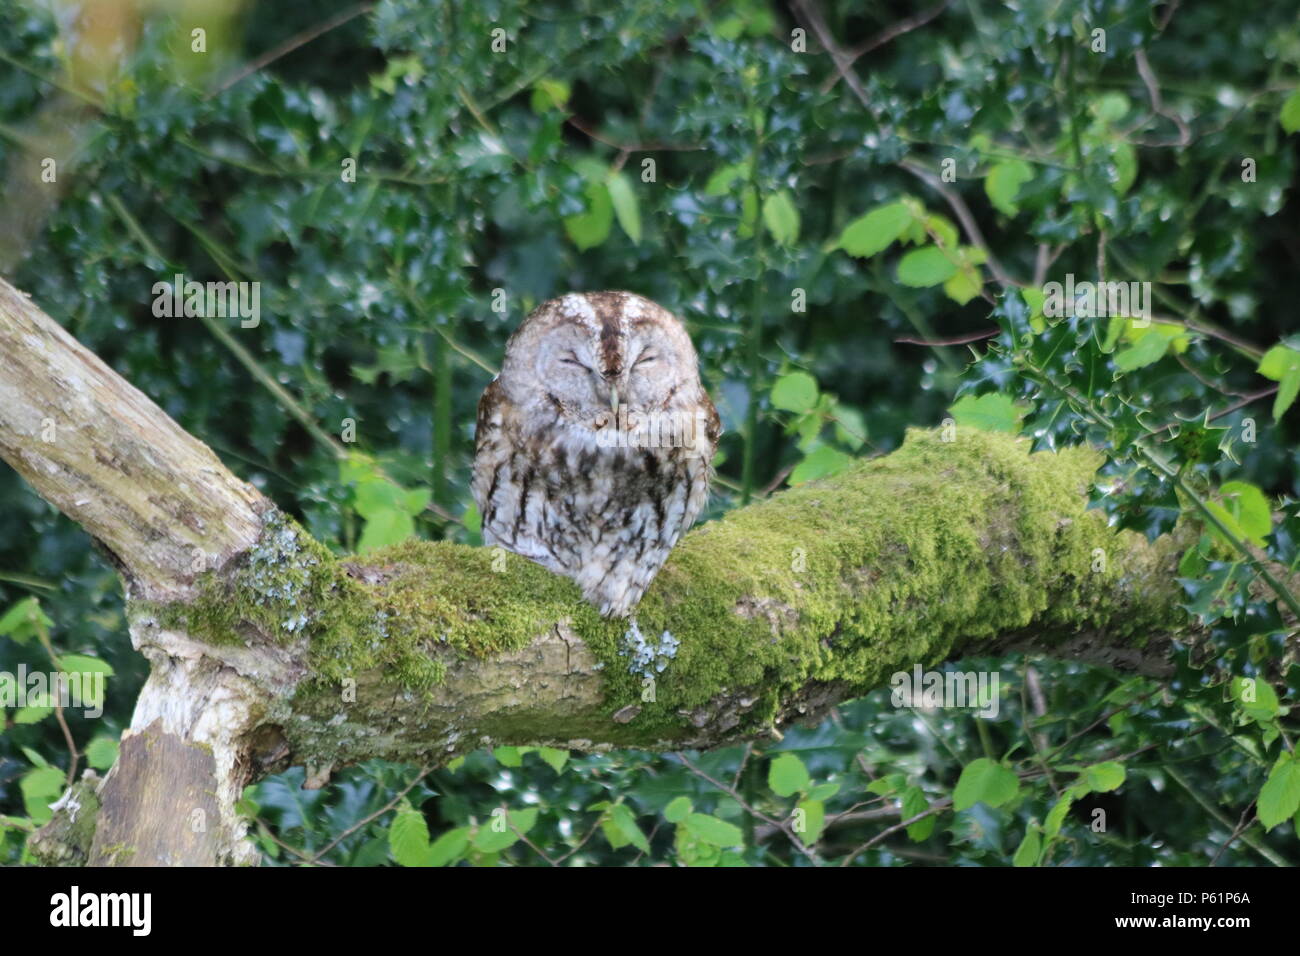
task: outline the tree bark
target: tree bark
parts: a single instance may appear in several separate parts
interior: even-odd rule
[[[961,428],[952,433],[913,431],[899,451],[729,513],[684,537],[631,621],[602,621],[570,583],[514,555],[447,543],[412,542],[353,558],[340,558],[318,543],[19,293],[0,280],[0,454],[45,498],[84,526],[104,548],[125,582],[131,639],[152,667],[116,764],[98,788],[94,834],[46,858],[132,865],[252,863],[257,857],[234,806],[244,785],[267,773],[303,763],[312,785],[323,785],[332,769],[375,757],[435,765],[482,746],[540,744],[584,750],[622,746],[655,749],[704,748],[768,734],[889,682],[891,675],[968,656],[1024,650],[1162,674],[1171,638],[1190,632],[1174,574],[1183,536],[1156,539],[1110,529],[1103,514],[1085,509],[1087,488],[1101,457],[1087,448],[1030,455],[1026,440]],[[69,830],[59,815],[49,828]]]

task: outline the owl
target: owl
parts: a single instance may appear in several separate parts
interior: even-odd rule
[[[625,617],[634,609],[677,541],[698,516],[706,500],[720,425],[718,415],[699,379],[696,351],[680,319],[653,302],[627,291],[569,294],[542,304],[527,317],[508,341],[501,371],[487,387],[478,405],[472,492],[481,514],[484,545],[504,548],[576,581],[585,598],[607,617]]]

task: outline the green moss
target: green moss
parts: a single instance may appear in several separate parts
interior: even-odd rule
[[[322,612],[321,605],[333,589],[336,563],[329,551],[310,537],[279,511],[269,513],[258,544],[220,574],[209,570],[195,581],[200,594],[194,602],[163,605],[137,605],[136,610],[154,614],[163,626],[181,628],[198,638],[213,645],[241,644],[267,634],[277,641],[288,642],[310,629]]]
[[[602,723],[594,738],[610,742],[681,739],[693,721],[723,714],[743,729],[762,730],[821,684],[868,690],[917,663],[927,666],[1031,626],[1040,643],[1098,628],[1137,644],[1150,632],[1171,628],[1180,614],[1164,551],[1129,533],[1113,533],[1101,512],[1084,511],[1085,493],[1101,456],[1085,449],[1029,456],[1027,441],[963,428],[954,443],[943,442],[938,432],[912,431],[900,450],[730,514],[691,533],[679,545],[635,613],[642,645],[659,649],[658,659],[636,662],[629,622],[601,620],[572,583],[520,557],[493,550],[413,540],[348,561],[337,558],[282,516],[269,521],[261,544],[224,578],[205,576],[197,602],[154,609],[158,615],[213,643],[262,639],[307,640],[311,680],[320,691],[364,674],[425,692],[443,680],[448,659],[487,658],[520,649],[561,621],[585,642],[604,670],[605,705],[599,714],[570,713],[568,728]],[[615,725],[613,714],[639,706],[629,723]]]
[[[442,683],[448,656],[485,657],[520,648],[558,620],[568,617],[600,628],[598,614],[583,602],[575,586],[518,556],[443,543],[413,540],[350,560],[338,558],[277,511],[268,517],[259,545],[221,574],[207,572],[197,580],[199,595],[191,602],[159,605],[136,601],[130,614],[152,616],[164,627],[180,629],[212,645],[245,644],[269,638],[283,644],[306,638],[313,682],[330,685],[377,670],[409,689],[426,690]]]
[[[833,479],[789,491],[711,523],[683,540],[636,612],[640,630],[649,635],[668,631],[681,641],[676,657],[656,679],[654,703],[640,701],[643,679],[631,673],[609,633],[582,635],[607,667],[611,713],[628,703],[643,703],[634,724],[670,732],[682,726],[682,712],[717,709],[719,694],[756,686],[764,689],[742,718],[758,729],[811,682],[842,682],[865,692],[905,665],[938,663],[957,651],[976,651],[980,641],[1030,626],[1047,635],[1105,626],[1111,635],[1143,636],[1177,616],[1176,600],[1141,598],[1150,567],[1122,567],[1121,555],[1152,551],[1134,535],[1116,536],[1100,512],[1084,512],[1085,492],[1102,458],[1086,448],[1029,456],[1027,442],[963,428],[956,443],[943,442],[938,432],[911,431],[904,446],[891,455],[855,466]],[[1107,553],[1106,570],[1093,571],[1095,548]],[[1168,588],[1167,575],[1149,586]]]
[[[92,847],[101,805],[96,790],[100,778],[92,772],[88,772],[83,778],[74,783],[69,797],[61,801],[62,806],[54,815],[51,821],[37,831],[29,845],[34,856],[43,866],[85,866]]]
[[[104,848],[100,855],[103,866],[120,866],[127,865],[130,859],[137,852],[136,848],[123,843],[119,843]]]
[[[395,674],[406,687],[427,688],[442,682],[444,664],[429,655],[445,650],[452,656],[484,658],[523,648],[557,621],[568,618],[595,624],[599,615],[583,602],[575,585],[518,556],[440,542],[410,541],[363,555],[366,581],[343,575],[333,617],[313,634],[312,651],[318,674],[331,682],[379,667]]]

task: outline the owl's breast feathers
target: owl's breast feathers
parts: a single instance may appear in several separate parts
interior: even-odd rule
[[[625,432],[600,430],[568,420],[560,407],[522,409],[512,403],[498,381],[493,380],[479,402],[472,492],[481,514],[484,545],[509,549],[579,583],[585,598],[607,616],[627,615],[635,606],[683,532],[689,528],[705,504],[720,425],[716,410],[701,388],[688,440],[674,444],[677,436],[643,445]]]

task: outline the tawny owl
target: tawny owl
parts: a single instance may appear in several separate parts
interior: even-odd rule
[[[699,379],[695,349],[679,318],[651,301],[626,291],[566,295],[542,304],[527,317],[508,342],[501,372],[486,388],[478,407],[473,493],[481,514],[484,545],[502,547],[576,581],[587,600],[607,616],[626,616],[635,607],[682,533],[694,522],[705,502],[720,425],[717,413]]]

